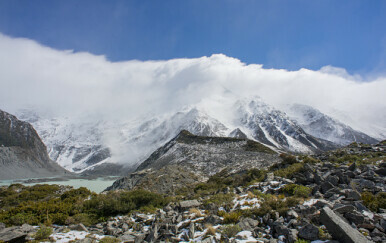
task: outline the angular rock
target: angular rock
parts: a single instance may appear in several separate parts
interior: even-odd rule
[[[244,218],[242,219],[241,219],[239,223],[238,224],[238,225],[242,230],[247,231],[252,231],[257,227],[259,222],[256,220],[254,220],[250,218]]]
[[[304,226],[299,230],[299,237],[300,237],[307,240],[316,240],[318,239],[319,231],[318,227],[312,224],[308,224]]]
[[[334,208],[334,211],[338,213],[343,214],[349,212],[351,212],[355,210],[355,207],[351,205],[344,205],[340,206],[336,208]]]
[[[24,233],[18,230],[17,227],[8,227],[10,228],[6,228],[0,231],[0,241],[7,242],[25,242],[26,240],[27,233]]]
[[[189,239],[193,239],[195,234],[195,226],[193,222],[192,222],[189,227],[188,235]]]
[[[183,210],[189,209],[190,208],[197,207],[201,206],[201,202],[200,204],[197,200],[185,200],[187,201],[183,201],[179,203],[180,208]]]
[[[72,230],[80,231],[84,231],[88,232],[88,230],[81,222],[80,224],[72,225],[71,225],[68,227]]]
[[[6,227],[4,223],[0,223],[0,231],[4,229],[6,228],[4,227]]]
[[[358,225],[364,223],[365,219],[363,215],[359,213],[353,212],[347,212],[349,213],[345,213],[344,216],[348,221],[355,224],[356,225]]]
[[[346,198],[346,200],[350,200],[355,201],[361,200],[361,196],[357,191],[350,189],[346,189],[342,191],[344,194]]]
[[[366,243],[370,241],[357,230],[353,228],[347,223],[337,215],[329,208],[328,207],[324,207],[321,211],[320,217],[320,221],[325,225],[328,231],[332,236],[333,238],[345,243]]]
[[[212,225],[216,225],[222,222],[222,220],[219,216],[215,215],[211,215],[205,219],[205,222],[210,224]]]
[[[327,181],[326,181],[322,183],[321,186],[321,192],[324,193],[325,193],[329,190],[335,187],[334,186],[334,185]]]
[[[332,185],[337,186],[339,181],[339,177],[330,175],[326,178],[326,181],[331,183]]]

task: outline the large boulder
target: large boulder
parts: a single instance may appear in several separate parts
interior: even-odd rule
[[[367,243],[372,241],[367,240],[359,231],[353,228],[340,217],[333,212],[330,208],[326,207],[324,207],[321,211],[320,217],[320,221],[325,225],[328,231],[332,236],[335,239],[339,240],[340,242],[347,243]]]

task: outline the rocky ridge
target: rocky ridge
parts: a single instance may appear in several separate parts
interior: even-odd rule
[[[162,193],[172,193],[179,188],[200,181],[205,181],[211,176],[225,169],[233,172],[233,173],[251,168],[266,168],[280,161],[278,154],[267,147],[257,142],[250,140],[237,138],[215,137],[196,136],[183,129],[177,136],[162,147],[157,150],[132,173],[125,177],[118,180],[110,187],[106,190],[143,188]]]
[[[63,175],[68,172],[62,168],[51,160],[48,155],[46,147],[31,124],[18,120],[15,116],[0,110],[0,179],[9,179],[28,178],[58,175]]]

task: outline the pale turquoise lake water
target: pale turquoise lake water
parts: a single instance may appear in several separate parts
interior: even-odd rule
[[[17,181],[11,180],[6,180],[0,181],[0,186],[9,185],[13,184],[18,183],[28,186],[30,186],[38,184],[50,184],[67,185],[75,187],[73,188],[85,187],[94,192],[99,193],[101,192],[108,187],[112,185],[114,181],[119,178],[98,178],[96,179],[72,179],[65,181],[53,181],[34,183],[25,183]]]

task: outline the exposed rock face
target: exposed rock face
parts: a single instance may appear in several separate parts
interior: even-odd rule
[[[66,171],[58,165],[50,160],[47,153],[46,147],[43,143],[34,129],[29,123],[18,120],[16,117],[0,110],[0,179],[14,179],[34,177],[42,177],[47,176],[62,175],[66,173]]]
[[[131,173],[126,177],[118,180],[110,187],[106,190],[122,189],[144,188],[159,192],[168,193],[182,186],[205,180],[210,176],[215,174],[226,168],[234,172],[245,170],[252,168],[265,168],[280,161],[279,157],[275,152],[261,144],[252,140],[232,138],[196,136],[184,130],[177,136],[165,145],[157,150],[146,160],[139,166],[135,173]]]

